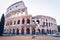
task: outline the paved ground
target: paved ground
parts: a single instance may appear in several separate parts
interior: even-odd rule
[[[4,37],[0,37],[0,40],[60,40],[60,38],[51,37],[43,36],[2,36]]]

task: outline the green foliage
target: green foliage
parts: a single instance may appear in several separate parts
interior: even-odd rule
[[[4,13],[1,18],[0,25],[0,36],[2,36],[4,30],[4,26],[5,20]]]
[[[58,26],[58,30],[60,33],[60,25],[56,25]]]

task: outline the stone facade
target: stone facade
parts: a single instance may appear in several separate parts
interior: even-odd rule
[[[39,15],[33,17],[33,16],[28,14],[27,9],[27,7],[25,6],[23,1],[18,1],[20,2],[17,2],[8,7],[7,10],[5,18],[5,22],[4,29],[4,33],[12,33],[10,34],[14,33],[13,34],[19,33],[17,34],[37,34],[35,33],[44,34],[54,34],[58,33],[57,24],[55,19],[51,17],[47,16]]]

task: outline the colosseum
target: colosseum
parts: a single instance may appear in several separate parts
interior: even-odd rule
[[[4,33],[13,34],[23,34],[21,35],[27,34],[31,35],[32,34],[54,34],[58,33],[57,24],[55,19],[51,17],[47,16],[40,15],[34,16],[28,14],[27,8],[24,3],[23,1],[18,1],[20,2],[17,2],[8,7],[6,12],[5,21],[4,29]]]

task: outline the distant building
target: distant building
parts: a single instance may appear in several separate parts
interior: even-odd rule
[[[18,1],[20,2],[17,2],[8,7],[7,10],[5,18],[5,22],[4,29],[4,33],[10,33],[17,34],[15,33],[24,34],[36,34],[37,32],[41,34],[54,34],[58,33],[57,24],[55,19],[51,17],[47,16],[39,15],[33,17],[33,16],[28,14],[27,9],[27,8],[24,3],[23,1]]]

